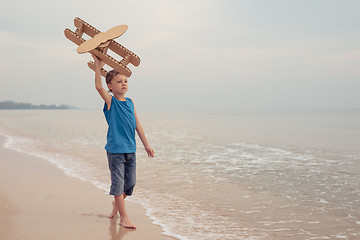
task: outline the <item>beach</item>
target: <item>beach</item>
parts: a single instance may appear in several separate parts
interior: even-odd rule
[[[54,240],[61,239],[148,239],[173,239],[163,235],[160,227],[153,224],[145,214],[145,209],[139,204],[126,201],[128,215],[137,226],[137,230],[126,229],[119,226],[119,218],[115,219],[106,218],[111,211],[112,198],[91,184],[69,176],[52,164],[43,159],[3,148],[4,137],[0,137],[0,144],[0,224],[0,239],[8,240],[15,239],[50,239]]]
[[[115,222],[105,218],[110,213],[112,199],[108,194],[110,182],[105,148],[107,126],[102,112],[97,110],[1,110],[0,115],[1,159],[0,166],[1,228],[0,239],[121,239],[153,239],[167,239],[165,235],[181,240],[233,240],[292,239],[296,240],[319,239],[360,239],[360,181],[358,177],[360,173],[360,110],[251,110],[212,112],[138,112],[148,139],[155,151],[155,158],[148,158],[138,138],[136,151],[137,181],[133,196],[126,199],[129,217],[138,227],[136,231],[127,230],[119,227],[119,219]]]

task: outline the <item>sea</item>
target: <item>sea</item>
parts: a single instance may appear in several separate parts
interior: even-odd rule
[[[163,234],[180,240],[249,239],[360,239],[360,110],[312,109],[258,109],[254,110],[225,110],[177,112],[157,111],[137,111],[149,142],[155,150],[155,158],[148,158],[140,141],[137,137],[137,184],[133,195],[126,200],[140,203],[146,210],[146,214],[154,224],[161,226]],[[0,135],[5,137],[4,147],[41,158],[52,163],[70,176],[89,182],[108,194],[110,181],[105,149],[107,125],[101,109],[93,110],[0,110]]]

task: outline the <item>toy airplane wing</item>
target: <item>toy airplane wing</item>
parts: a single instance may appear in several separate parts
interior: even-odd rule
[[[95,55],[105,64],[116,70],[125,76],[130,77],[131,73],[130,69],[126,66],[130,63],[135,66],[138,66],[140,63],[140,58],[129,50],[120,44],[113,40],[118,37],[119,37],[127,31],[128,26],[124,25],[120,25],[112,28],[106,32],[101,32],[86,22],[79,18],[74,18],[74,24],[77,28],[75,32],[72,32],[69,28],[65,29],[64,33],[67,38],[79,46],[77,49],[78,54],[79,53],[91,52]],[[110,49],[121,57],[123,59],[119,61],[112,57],[107,54],[108,49]],[[82,37],[84,33],[91,37],[90,39],[86,41]],[[101,70],[101,75],[105,77],[107,72],[103,67]],[[93,62],[89,62],[88,65],[92,70],[95,70]]]
[[[92,38],[84,42],[77,48],[77,52],[81,54],[82,53],[89,52],[103,44],[107,43],[108,41],[116,38],[121,36],[121,35],[125,33],[129,26],[125,25],[120,25],[115,27],[114,27],[107,31],[108,32],[103,32],[99,33]]]

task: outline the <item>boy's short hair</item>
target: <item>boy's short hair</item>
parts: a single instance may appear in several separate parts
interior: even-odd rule
[[[105,80],[106,78],[106,84],[109,84],[115,76],[121,74],[116,70],[113,70],[109,71],[106,75]],[[111,92],[110,88],[109,91]]]
[[[115,76],[121,74],[116,70],[113,70],[109,71],[106,75],[106,82],[107,84],[111,82],[111,81]]]

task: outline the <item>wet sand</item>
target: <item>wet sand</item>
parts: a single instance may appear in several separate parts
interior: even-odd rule
[[[137,228],[136,230],[130,230],[119,226],[119,218],[111,220],[107,217],[111,210],[112,197],[106,194],[91,184],[69,176],[52,164],[43,159],[2,148],[4,138],[0,138],[0,238],[9,240],[16,239],[49,239],[53,240],[62,239],[109,239],[114,240],[125,239],[174,239],[163,235],[160,227],[152,224],[149,218],[145,216],[145,210],[141,205],[126,201],[128,215]]]

